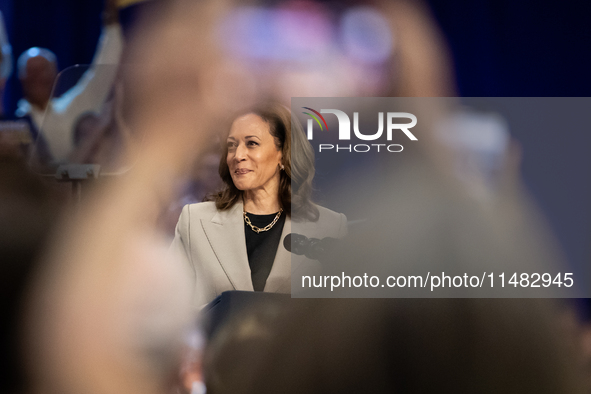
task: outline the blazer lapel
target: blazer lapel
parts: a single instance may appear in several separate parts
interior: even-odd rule
[[[205,220],[201,220],[204,231],[213,250],[219,262],[235,290],[253,291],[250,267],[248,261],[245,237],[243,215],[243,204],[240,202],[234,205],[229,211],[218,211],[211,221]]]
[[[291,217],[286,217],[281,237],[271,271],[265,285],[264,292],[279,292],[285,289],[290,289],[291,282],[292,262],[292,254],[284,246],[284,239],[291,231]]]

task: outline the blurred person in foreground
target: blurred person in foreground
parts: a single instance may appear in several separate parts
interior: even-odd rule
[[[327,237],[340,238],[346,234],[346,217],[311,203],[312,181],[314,174],[313,150],[298,122],[291,122],[291,111],[280,104],[268,104],[250,111],[234,119],[225,142],[219,172],[225,186],[223,190],[213,197],[215,201],[185,206],[181,214],[172,248],[194,271],[195,291],[195,305],[200,306],[211,301],[224,291],[239,290],[289,293],[291,289],[292,258],[290,252],[283,247],[283,240],[291,231],[291,217],[306,223],[297,225],[311,237]]]
[[[90,111],[98,111],[110,92],[117,73],[116,69],[122,55],[123,47],[123,38],[118,16],[117,0],[105,0],[105,9],[103,17],[104,28],[91,67],[74,86],[61,96],[56,98],[51,97],[58,72],[56,55],[48,49],[35,47],[28,49],[20,55],[17,62],[18,76],[21,83],[24,97],[19,101],[16,116],[29,119],[32,127],[33,138],[37,139],[40,132],[43,137],[44,155],[49,155],[53,160],[64,161],[74,146],[73,128],[79,116]]]
[[[122,114],[124,102],[123,84],[119,81],[115,81],[111,99],[104,104],[99,114],[92,112],[83,113],[77,120],[73,131],[74,145],[74,150],[68,157],[68,163],[87,164],[98,164],[102,173],[115,174],[127,170],[132,164],[121,161],[125,158],[125,151],[139,143],[132,134]]]
[[[157,230],[156,223],[161,209],[168,205],[174,193],[175,180],[190,161],[201,154],[224,115],[238,109],[227,105],[228,90],[219,95],[218,80],[208,77],[219,74],[220,66],[225,60],[207,34],[223,8],[223,1],[196,2],[166,4],[138,30],[130,61],[140,65],[124,77],[126,97],[123,114],[130,128],[143,137],[143,144],[126,152],[126,157],[135,166],[127,174],[97,185],[74,212],[62,218],[58,231],[40,260],[40,266],[30,284],[23,321],[23,343],[32,386],[43,392],[78,393],[162,393],[169,390],[178,366],[183,334],[194,317],[190,302],[192,290],[188,267],[168,261],[168,241]],[[241,88],[239,80],[233,87],[233,92]]]
[[[519,393],[588,393],[579,352],[568,347],[568,333],[560,325],[554,309],[544,300],[470,299],[317,299],[304,300],[251,312],[223,328],[207,349],[205,357],[205,376],[208,394],[323,393]]]
[[[62,206],[60,199],[47,184],[29,171],[22,156],[2,149],[0,156],[0,252],[1,259],[0,270],[0,355],[0,368],[3,377],[0,382],[0,392],[18,394],[33,393],[30,370],[26,367],[23,332],[23,323],[26,313],[25,307],[31,284],[52,232]]]

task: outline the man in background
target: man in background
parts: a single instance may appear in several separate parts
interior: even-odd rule
[[[57,59],[54,53],[47,49],[35,47],[28,49],[18,59],[18,76],[22,86],[24,98],[19,101],[16,115],[21,118],[29,117],[32,128],[31,133],[35,140],[41,132],[50,156],[55,162],[63,161],[73,148],[72,128],[79,116],[84,113],[97,111],[109,95],[117,73],[116,66],[100,67],[96,65],[117,65],[120,60],[123,44],[122,32],[119,23],[117,2],[113,0],[106,0],[103,20],[104,26],[91,67],[80,79],[75,86],[58,98],[51,98],[53,87],[58,73]]]

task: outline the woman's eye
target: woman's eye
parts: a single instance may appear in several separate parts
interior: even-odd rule
[[[228,149],[235,148],[236,144],[233,142],[229,142],[228,141],[227,146]]]
[[[253,141],[248,141],[247,145],[250,146],[255,146],[260,145],[257,142]]]

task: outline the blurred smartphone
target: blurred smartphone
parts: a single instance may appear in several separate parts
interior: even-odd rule
[[[383,92],[389,78],[395,40],[388,22],[375,7],[354,4],[347,6],[337,3],[302,1],[287,1],[269,5],[258,5],[235,7],[220,24],[218,34],[220,43],[227,52],[253,79],[258,88],[270,90],[283,97],[308,96],[334,97],[339,96],[376,96]]]

